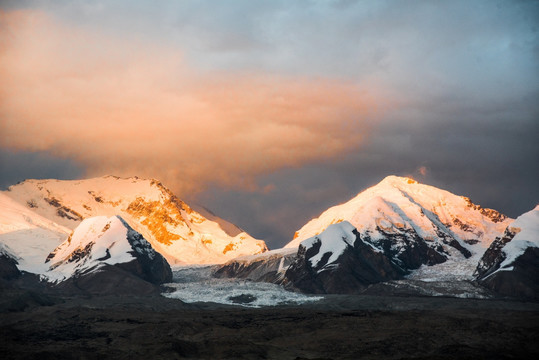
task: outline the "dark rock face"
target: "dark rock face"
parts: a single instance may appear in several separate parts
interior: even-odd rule
[[[539,248],[530,247],[520,256],[516,260],[513,264],[513,269],[509,271],[499,271],[489,276],[479,278],[479,283],[484,286],[504,296],[515,297],[524,299],[539,300]]]
[[[474,274],[478,279],[482,279],[487,277],[492,273],[499,269],[500,265],[506,258],[505,254],[502,250],[504,246],[508,243],[515,237],[516,233],[511,231],[510,228],[507,228],[504,233],[502,237],[496,238],[485,252],[479,262]]]
[[[324,254],[314,268],[309,260],[319,253],[321,246],[321,241],[315,242],[309,249],[300,244],[296,258],[287,270],[283,284],[290,289],[296,289],[306,293],[350,294],[359,293],[369,285],[380,282],[402,278],[405,272],[391,261],[384,253],[375,251],[372,247],[361,239],[358,231],[354,230],[356,237],[353,246],[348,245],[336,261],[327,266],[331,254]]]
[[[504,246],[512,241],[516,234],[508,227],[502,237],[496,239],[487,250],[481,259],[474,274],[479,284],[499,294],[504,296],[535,300],[539,300],[539,248],[533,247],[528,248],[511,264],[511,268],[500,270],[500,266],[507,257],[503,250]]]
[[[15,279],[21,276],[21,273],[17,266],[17,261],[6,254],[0,253],[0,279],[8,281]]]
[[[445,262],[447,258],[443,248],[440,244],[429,244],[414,231],[412,230],[403,231],[402,233],[388,233],[379,228],[377,230],[385,236],[380,240],[373,241],[369,236],[362,238],[367,242],[382,250],[387,257],[391,259],[403,269],[408,270],[418,269],[423,264],[431,266]]]
[[[277,253],[273,255],[261,254],[259,257],[252,260],[233,260],[226,263],[213,272],[213,276],[219,278],[237,278],[246,279],[254,281],[267,282],[275,283],[280,281],[284,275],[284,272],[294,260],[296,255],[295,251],[291,252],[285,253]]]
[[[128,262],[130,263],[117,264],[118,266],[135,274],[139,277],[153,284],[160,284],[172,281],[172,271],[169,264],[163,256],[154,250],[149,242],[139,233],[130,227],[123,219],[119,217],[128,230],[127,235],[127,239],[133,250],[132,254],[136,257],[136,261]]]

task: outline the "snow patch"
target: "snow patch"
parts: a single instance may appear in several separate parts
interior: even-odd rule
[[[353,247],[356,240],[356,236],[353,231],[356,230],[354,226],[347,221],[344,221],[339,223],[330,225],[320,234],[301,242],[302,246],[308,249],[314,246],[318,243],[320,243],[319,253],[309,259],[312,267],[316,267],[325,254],[331,254],[324,268],[326,268],[338,259],[341,254],[345,251],[348,246],[352,246]]]

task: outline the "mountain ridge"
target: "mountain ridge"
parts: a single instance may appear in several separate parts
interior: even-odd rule
[[[386,177],[378,184],[364,190],[347,202],[331,207],[307,223],[295,233],[294,238],[284,248],[295,248],[304,240],[319,234],[332,224],[347,220],[355,227],[364,239],[385,252],[388,257],[396,259],[405,270],[417,268],[422,265],[434,265],[445,261],[452,256],[470,257],[474,254],[484,251],[512,220],[494,209],[485,209],[471,202],[469,198],[452,194],[445,190],[419,183],[413,179],[391,175]]]
[[[231,237],[217,222],[207,219],[176,196],[157,179],[121,178],[114,176],[105,176],[96,178],[80,180],[31,179],[9,187],[3,194],[32,210],[36,213],[65,227],[73,229],[85,218],[102,215],[110,216],[120,215],[149,241],[155,249],[164,255],[171,264],[212,263],[221,263],[238,256],[263,252],[268,249],[263,241],[255,239],[245,232],[241,232]]]

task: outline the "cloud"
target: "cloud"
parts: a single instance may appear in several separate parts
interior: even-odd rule
[[[0,21],[0,147],[59,158],[63,173],[74,164],[86,170],[88,175],[114,174],[159,177],[187,201],[198,201],[274,245],[284,245],[301,225],[330,206],[346,200],[389,174],[418,176],[418,180],[470,197],[476,202],[516,216],[537,203],[538,159],[539,73],[539,2],[527,1],[456,0],[444,2],[354,1],[163,1],[158,3],[113,0],[105,2],[6,0],[0,6],[7,10]],[[20,161],[8,165],[24,167],[28,160]],[[421,166],[429,170],[421,177]]]
[[[1,142],[3,148],[28,151],[47,151],[58,157],[72,159],[84,165],[88,175],[116,174],[159,177],[179,191],[200,191],[210,184],[255,189],[254,177],[278,169],[330,158],[359,146],[383,105],[372,91],[347,82],[321,77],[317,78],[248,71],[241,72],[201,71],[187,64],[178,48],[110,34],[62,23],[43,12],[27,10],[3,12],[1,22],[4,27],[0,56]]]

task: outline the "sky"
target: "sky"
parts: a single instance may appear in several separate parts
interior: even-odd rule
[[[342,203],[391,174],[410,176],[421,182],[437,186],[514,217],[533,208],[539,201],[539,1],[306,1],[5,1],[0,2],[0,188],[28,178],[76,179],[107,175],[158,178],[188,203],[196,203],[233,222],[274,248],[285,245],[302,225],[331,206]]]

